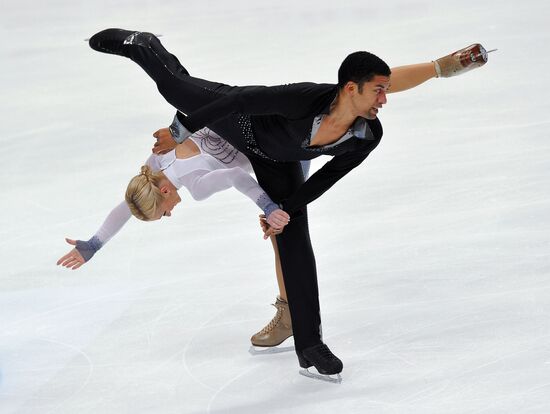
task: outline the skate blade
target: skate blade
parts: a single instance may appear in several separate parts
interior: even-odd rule
[[[294,346],[287,346],[283,347],[279,346],[271,347],[259,347],[251,346],[249,349],[249,353],[254,356],[261,355],[275,354],[287,352],[295,350]]]
[[[315,379],[326,382],[339,384],[342,382],[342,378],[340,374],[330,375],[318,374],[320,373],[308,371],[310,370],[308,369],[303,369],[299,371],[299,374],[309,378]]]

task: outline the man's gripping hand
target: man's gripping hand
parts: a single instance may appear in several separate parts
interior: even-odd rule
[[[269,225],[266,218],[264,214],[260,214],[259,217],[260,221],[260,225],[264,234],[263,236],[264,240],[268,239],[269,237],[277,235],[283,232],[283,228],[277,229]]]
[[[281,230],[289,223],[290,217],[286,212],[281,209],[276,209],[270,213],[266,220],[267,224],[274,229]]]
[[[155,154],[164,154],[170,151],[175,148],[177,144],[172,135],[169,128],[162,128],[153,133],[153,137],[156,138],[156,141],[152,148],[152,152]]]

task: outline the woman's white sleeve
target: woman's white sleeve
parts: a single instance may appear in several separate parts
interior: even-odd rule
[[[86,261],[90,260],[98,250],[102,248],[104,244],[108,242],[114,235],[118,233],[127,222],[132,215],[127,203],[123,201],[113,209],[107,216],[103,223],[93,236],[88,241],[76,240],[76,248],[84,259]],[[147,159],[146,164],[154,171],[158,171],[160,168],[158,157],[153,154]]]
[[[119,232],[128,221],[132,217],[131,212],[126,202],[124,200],[110,212],[107,216],[103,223],[94,236],[99,240],[100,240],[102,245],[108,242],[113,236]]]
[[[193,176],[190,181],[186,186],[195,200],[202,200],[207,198],[213,194],[224,190],[233,187],[252,200],[264,213],[267,217],[275,210],[279,208],[252,177],[240,167],[235,167],[226,169],[220,169],[212,171],[194,171]]]
[[[114,208],[107,216],[101,227],[97,231],[94,237],[98,239],[101,243],[100,247],[106,243],[116,234],[117,234],[132,216],[131,212],[126,202],[124,200]],[[146,163],[153,171],[157,171],[161,169],[158,162],[158,156],[152,155],[147,159]]]
[[[153,172],[155,172],[161,170],[161,167],[159,163],[159,158],[157,155],[153,154],[151,154],[146,161],[146,163],[145,164],[149,166]]]
[[[95,254],[106,243],[124,226],[131,216],[131,212],[126,202],[122,202],[110,212],[101,226],[94,235],[88,241],[76,240],[76,248],[86,262],[90,260]]]
[[[116,234],[117,234],[132,216],[131,212],[126,202],[122,201],[109,213],[101,226],[97,231],[93,237],[97,239],[102,244],[98,247],[101,247],[111,239]],[[147,158],[146,164],[154,171],[161,170],[158,161],[158,156],[152,155]]]

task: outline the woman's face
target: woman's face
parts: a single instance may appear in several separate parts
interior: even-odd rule
[[[157,220],[163,217],[171,217],[171,212],[176,205],[181,202],[181,198],[176,190],[169,189],[165,191],[162,191],[165,189],[161,189],[164,199],[160,206],[159,210],[157,212],[157,217],[152,220]]]

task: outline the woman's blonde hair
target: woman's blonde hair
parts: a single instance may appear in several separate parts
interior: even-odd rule
[[[162,172],[153,172],[149,166],[145,165],[141,167],[141,173],[131,179],[128,185],[125,197],[127,203],[133,215],[137,218],[144,221],[149,221],[154,218],[157,211],[163,200],[162,194],[159,188],[159,184],[162,177]]]

